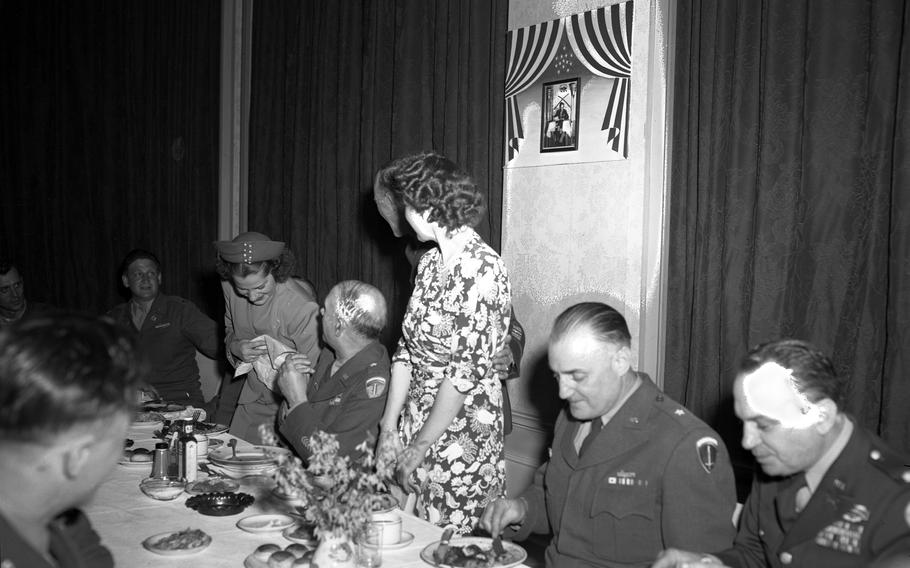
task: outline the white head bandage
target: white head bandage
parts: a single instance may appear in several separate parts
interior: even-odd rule
[[[743,390],[746,401],[754,411],[777,421],[785,428],[806,429],[822,420],[822,409],[799,391],[791,370],[783,367],[775,362],[768,362],[743,378]]]

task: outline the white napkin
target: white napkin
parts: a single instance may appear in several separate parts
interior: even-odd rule
[[[261,355],[251,362],[244,362],[236,367],[234,377],[247,373],[251,370],[255,370],[258,378],[269,390],[274,390],[274,386],[277,376],[277,371],[280,367],[288,355],[296,353],[294,349],[288,346],[268,335],[261,335],[253,340],[264,339],[268,350],[265,354]]]

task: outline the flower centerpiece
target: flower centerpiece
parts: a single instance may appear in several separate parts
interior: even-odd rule
[[[353,558],[352,542],[362,542],[374,511],[380,510],[388,505],[393,460],[376,460],[370,442],[366,440],[358,446],[355,457],[339,454],[339,444],[335,436],[318,430],[309,439],[310,458],[306,467],[295,455],[279,454],[275,456],[279,466],[276,475],[279,490],[287,494],[298,495],[302,505],[297,507],[301,516],[314,526],[319,542],[332,541],[336,547],[347,548],[347,553]],[[265,427],[259,430],[266,444],[277,445],[277,437],[272,429]]]

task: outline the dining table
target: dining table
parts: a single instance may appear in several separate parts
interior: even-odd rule
[[[159,568],[176,567],[211,568],[243,567],[245,558],[262,545],[272,543],[284,549],[292,543],[279,532],[253,533],[238,528],[238,521],[251,515],[296,512],[291,504],[274,493],[275,481],[270,477],[260,475],[233,480],[240,484],[238,491],[252,495],[256,501],[240,513],[228,516],[206,516],[186,506],[186,501],[191,496],[186,493],[171,501],[158,501],[140,492],[139,483],[150,475],[151,467],[118,464],[84,509],[103,542],[113,555],[116,566],[128,568]],[[408,535],[409,544],[382,549],[382,567],[424,568],[431,565],[421,559],[421,550],[440,540],[443,529],[411,514],[401,512],[403,535]],[[200,529],[211,537],[211,544],[199,552],[184,556],[164,556],[145,549],[141,542],[155,535],[180,531],[186,529]],[[128,436],[137,446],[155,444],[153,433],[145,429],[129,432]],[[211,437],[226,442],[235,437],[225,432]],[[237,449],[251,448],[253,444],[238,438]],[[207,476],[200,472],[200,480]]]

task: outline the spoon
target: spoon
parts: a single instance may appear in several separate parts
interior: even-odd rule
[[[233,459],[237,459],[236,451],[237,439],[233,438],[228,442],[229,447],[232,449],[232,455]]]

